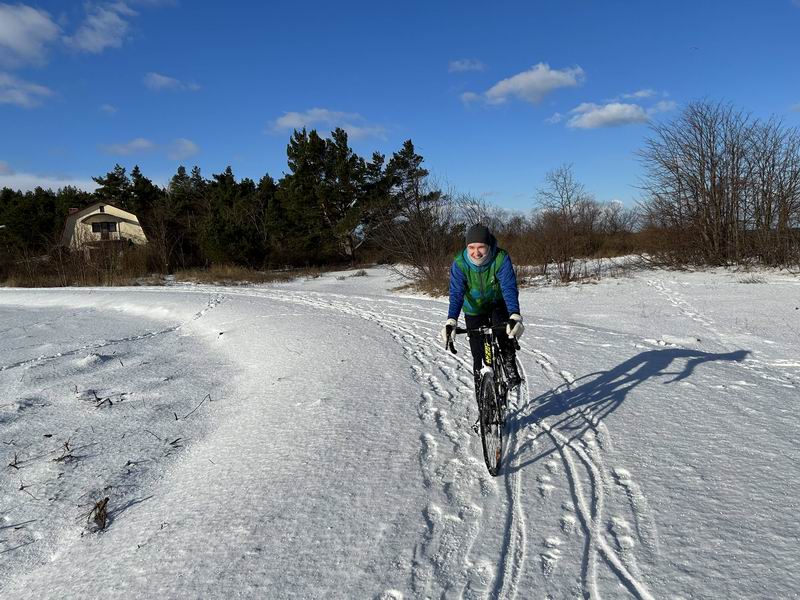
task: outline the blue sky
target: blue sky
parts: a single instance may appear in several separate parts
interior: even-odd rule
[[[281,176],[286,168],[285,149],[292,127],[316,128],[324,136],[337,125],[349,130],[352,148],[367,159],[375,149],[389,155],[410,137],[433,174],[443,184],[509,209],[528,210],[547,170],[572,162],[576,175],[599,200],[636,201],[640,168],[635,154],[648,135],[648,121],[675,118],[685,103],[702,99],[727,102],[758,117],[779,116],[787,125],[800,126],[800,0],[658,2],[565,0],[489,3],[481,2],[318,2],[286,3],[143,0],[76,2],[26,0],[0,4],[0,187],[86,185],[119,162],[130,169],[136,163],[154,181],[165,184],[179,165],[199,165],[207,177],[231,164],[237,177]]]

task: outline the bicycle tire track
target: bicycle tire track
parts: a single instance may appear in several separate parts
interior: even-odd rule
[[[498,580],[495,589],[497,598],[513,600],[517,596],[521,579],[525,569],[527,550],[526,518],[523,506],[521,469],[519,469],[518,430],[516,426],[512,427],[507,417],[508,444],[504,452],[507,464],[503,465],[506,492],[509,506],[506,516],[506,533],[503,545],[502,578]],[[528,404],[529,394],[526,386],[524,395],[520,385],[515,398],[508,398],[509,407],[514,406],[518,409]],[[519,365],[522,371],[523,377],[527,380],[523,366]],[[508,457],[514,457],[516,462],[510,462]]]
[[[646,599],[653,598],[643,582],[627,539],[617,543],[617,549],[613,548],[605,537],[604,531],[607,496],[611,488],[612,474],[606,467],[603,456],[611,447],[610,435],[602,420],[586,407],[571,407],[563,395],[564,390],[570,390],[575,382],[574,376],[567,371],[556,369],[554,358],[539,350],[530,348],[527,352],[539,364],[546,378],[555,384],[550,393],[554,398],[565,406],[563,423],[576,419],[582,420],[586,430],[572,438],[561,431],[559,425],[552,424],[548,417],[542,417],[538,422],[557,450],[564,468],[577,518],[585,538],[581,569],[581,585],[586,598],[599,598],[598,578],[599,556],[607,564],[623,586],[638,598]],[[547,549],[541,556],[544,575],[549,574],[555,566],[560,555],[558,544],[548,542],[548,537],[544,542]],[[571,531],[574,521],[563,514],[561,522],[562,531]]]
[[[428,561],[426,571],[434,576],[424,588],[428,591],[433,583],[452,593],[475,595],[479,591],[466,571],[475,565],[468,554],[461,555],[452,549],[452,541],[460,534],[464,547],[470,551],[475,539],[470,530],[472,524],[464,522],[462,507],[453,506],[461,497],[443,482],[447,473],[463,473],[469,478],[471,473],[485,471],[477,453],[469,448],[470,441],[461,439],[458,433],[468,428],[469,407],[475,403],[457,388],[465,382],[450,376],[462,369],[470,373],[471,365],[461,357],[432,351],[434,334],[419,318],[412,323],[396,322],[398,309],[380,310],[361,306],[344,296],[309,292],[276,295],[266,291],[273,299],[308,305],[313,308],[334,310],[372,321],[388,331],[403,349],[415,377],[425,391],[419,412],[436,440],[444,439],[452,448],[452,454],[437,452],[435,467],[431,460],[434,453],[429,453],[427,463],[421,457],[420,465],[426,464],[428,481],[441,488],[443,501],[434,504],[448,519],[427,519],[433,526],[434,534],[426,538],[414,554]],[[626,565],[632,564],[626,555],[625,562],[604,535],[606,490],[612,477],[599,457],[610,448],[611,438],[601,419],[587,410],[567,409],[567,418],[581,420],[593,434],[594,446],[583,439],[572,439],[545,418],[542,427],[558,452],[568,481],[576,518],[585,537],[585,550],[581,568],[584,592],[589,597],[599,597],[598,577],[600,557],[627,590],[639,598],[651,598],[636,572],[632,573]],[[505,475],[506,516],[507,528],[491,592],[493,597],[515,598],[524,571],[526,539],[524,511],[518,468]],[[556,370],[554,359],[539,349],[519,356],[532,356],[549,380],[561,379],[552,393],[563,398],[563,388],[575,381],[569,372]],[[446,411],[435,404],[442,401],[459,408],[459,426],[455,427]],[[483,495],[497,493],[497,482],[481,480],[479,487]],[[569,528],[569,519],[562,519],[556,527]],[[523,414],[531,414],[532,407],[524,407]],[[514,448],[521,442],[513,437]],[[555,555],[558,547],[547,549]],[[448,467],[447,456],[454,456]],[[436,512],[426,509],[429,516]]]
[[[433,332],[420,326],[428,322],[418,318],[410,325],[399,320],[407,318],[393,312],[372,310],[355,305],[346,297],[308,293],[273,294],[262,290],[260,294],[278,300],[338,311],[371,321],[386,329],[401,347],[410,364],[414,377],[424,388],[418,411],[421,419],[430,427],[434,427],[436,435],[424,439],[420,457],[420,463],[424,481],[440,486],[449,510],[446,515],[438,504],[430,504],[425,513],[428,534],[415,551],[415,563],[421,574],[413,576],[415,594],[429,593],[432,582],[436,581],[446,590],[460,589],[460,596],[472,595],[485,588],[487,596],[514,599],[525,567],[526,543],[526,529],[519,468],[505,474],[507,535],[504,540],[499,563],[496,570],[481,562],[479,582],[485,580],[491,570],[493,586],[476,585],[476,579],[467,572],[474,566],[469,554],[479,530],[467,523],[466,532],[462,532],[461,546],[467,550],[463,555],[453,549],[452,540],[456,535],[451,523],[458,523],[473,515],[481,516],[482,510],[463,509],[468,501],[456,488],[466,489],[478,485],[481,496],[498,494],[498,485],[486,472],[481,449],[471,449],[470,420],[475,410],[473,392],[466,384],[468,377],[450,376],[461,370],[471,373],[471,361],[442,352],[435,354],[430,350]],[[445,410],[435,406],[436,396],[463,411],[458,428],[453,426]],[[433,452],[430,439],[445,438],[452,446],[453,459],[443,464],[444,456],[441,452]],[[451,392],[433,371],[434,364],[446,379],[454,383],[455,393]],[[463,482],[460,486],[448,485],[456,471]],[[455,568],[454,562],[460,563],[462,569]]]

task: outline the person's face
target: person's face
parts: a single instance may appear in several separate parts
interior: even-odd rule
[[[467,249],[469,257],[475,261],[479,261],[485,256],[489,253],[489,247],[487,244],[479,243],[472,243],[467,245]]]

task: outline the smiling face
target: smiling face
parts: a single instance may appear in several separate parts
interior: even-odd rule
[[[467,245],[467,249],[469,257],[474,261],[478,262],[482,259],[488,254],[490,249],[487,244],[479,243],[471,243]]]

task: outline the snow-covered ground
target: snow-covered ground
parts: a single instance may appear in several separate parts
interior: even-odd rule
[[[799,489],[800,278],[778,274],[640,272],[595,284],[525,289],[520,296],[527,327],[519,357],[527,380],[512,402],[507,459],[500,477],[489,477],[472,426],[476,416],[467,349],[462,339],[457,357],[443,352],[436,337],[446,312],[445,301],[388,291],[399,283],[384,269],[371,269],[365,278],[339,273],[291,283],[252,287],[174,286],[159,288],[0,290],[0,590],[2,598],[230,598],[788,598],[800,595]],[[95,504],[108,498],[106,529],[97,532]]]

